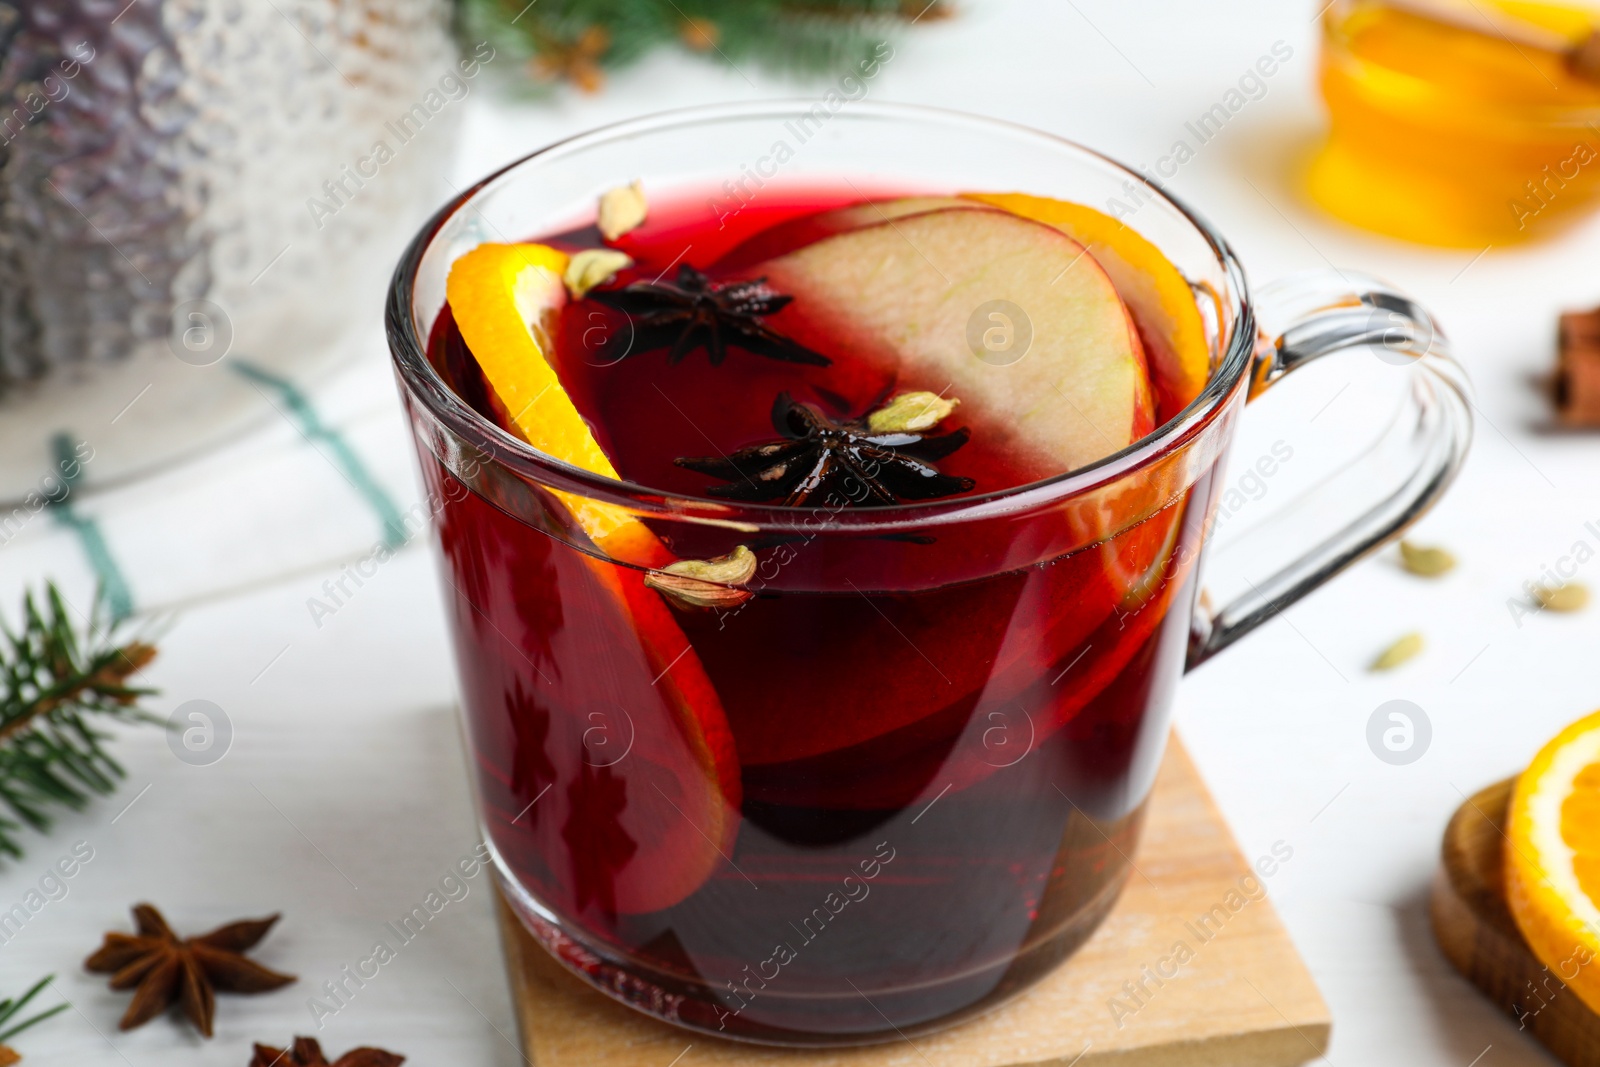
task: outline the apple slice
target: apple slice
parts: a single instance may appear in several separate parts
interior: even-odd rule
[[[1152,428],[1151,397],[1138,333],[1110,279],[1083,247],[1055,228],[966,201],[932,207],[920,200],[827,213],[857,223],[870,211],[886,221],[852,228],[745,269],[796,299],[783,312],[783,330],[804,344],[810,337],[846,362],[888,367],[901,387],[944,391],[961,398],[963,416],[979,434],[996,434],[1038,468],[1061,471],[1083,466],[1126,446]],[[1014,628],[1020,606],[987,586],[976,602],[932,618],[907,617],[881,635],[865,631],[851,640],[850,655],[861,654],[862,670],[837,669],[817,679],[790,677],[785,689],[758,702],[730,694],[727,705],[744,767],[762,769],[760,791],[782,796],[808,759],[819,769],[870,751],[878,738],[921,730],[932,747],[969,717],[975,703],[1032,686],[1052,664],[1040,659],[1051,649],[1073,647],[1115,610],[1160,546],[1139,547],[1118,571],[1108,569],[1094,549],[1027,582],[1038,616],[1057,621],[1047,636]],[[1025,314],[1032,341],[1008,353],[969,345],[969,331],[1001,327],[986,314],[1008,306],[1013,319]],[[800,708],[833,708],[835,713],[796,731]],[[1107,516],[1106,538],[1137,516]],[[896,682],[882,692],[862,690],[879,676]],[[914,655],[917,651],[943,666],[936,673]],[[886,670],[898,655],[905,669]]]
[[[785,312],[785,331],[801,343],[824,345],[840,357],[893,367],[902,386],[959,396],[969,417],[1027,457],[1060,472],[1082,467],[1122,449],[1153,427],[1151,393],[1139,334],[1109,277],[1082,246],[1057,229],[998,210],[950,207],[915,214],[843,232],[748,269],[795,300]]]
[[[1109,275],[1138,323],[1150,363],[1152,383],[1161,400],[1161,409],[1170,415],[1187,405],[1202,389],[1210,373],[1210,348],[1201,314],[1189,282],[1158,247],[1123,222],[1085,205],[1026,194],[964,193],[965,198],[1055,226],[1087,248]]]
[[[736,270],[786,254],[829,237],[868,226],[941,209],[975,207],[975,201],[956,197],[904,197],[885,201],[869,201],[799,217],[758,232],[723,255],[719,261],[721,269]]]
[[[1139,330],[1160,412],[1169,417],[1187,405],[1201,391],[1210,372],[1210,348],[1200,310],[1189,282],[1159,248],[1127,224],[1086,205],[1027,194],[966,192],[957,197],[908,197],[857,204],[793,220],[757,234],[727,254],[722,262],[734,268],[786,253],[811,242],[851,230],[939,210],[991,207],[1056,227],[1087,248],[1113,282]]]

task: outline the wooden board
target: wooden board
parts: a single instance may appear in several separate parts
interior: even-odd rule
[[[1600,1019],[1530,951],[1505,902],[1503,887],[1503,827],[1514,780],[1508,780],[1479,791],[1457,810],[1445,832],[1441,865],[1430,900],[1435,937],[1451,963],[1501,1009],[1507,1012],[1564,1062],[1574,1067],[1600,1067]]]
[[[679,1029],[639,1014],[591,988],[549,957],[501,901],[501,922],[525,1055],[535,1067],[707,1067],[714,1065],[757,1067],[1048,1067],[1288,1067],[1324,1054],[1331,1027],[1327,1009],[1263,891],[1273,879],[1253,877],[1184,749],[1174,736],[1158,778],[1134,876],[1100,930],[1059,969],[1018,1000],[960,1027],[907,1041],[867,1048],[795,1052],[733,1043]],[[1181,940],[1194,954],[1171,979],[1147,978],[1144,971],[1170,957]],[[1191,923],[1221,907],[1210,941],[1198,938]],[[1128,984],[1143,981],[1149,995],[1130,996]]]

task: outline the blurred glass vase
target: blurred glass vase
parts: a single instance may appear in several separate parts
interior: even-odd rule
[[[82,476],[97,485],[119,480],[220,442],[269,409],[250,381],[226,365],[239,359],[298,381],[311,380],[359,347],[352,329],[375,322],[384,280],[404,239],[443,190],[442,163],[465,98],[494,51],[485,45],[459,56],[450,37],[446,0],[143,0],[125,5],[98,0],[33,0],[0,6],[0,500],[15,501],[54,481],[59,441],[81,442]]]

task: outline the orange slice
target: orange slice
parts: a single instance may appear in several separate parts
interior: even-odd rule
[[[1057,227],[1086,248],[1105,271],[1139,325],[1164,411],[1171,412],[1186,405],[1201,391],[1210,373],[1210,349],[1200,311],[1188,281],[1159,248],[1127,224],[1085,205],[1024,194],[963,193],[963,197],[997,207],[1017,215]]]
[[[1600,956],[1600,711],[1569,726],[1541,750],[1516,783],[1508,816],[1505,877],[1508,903],[1520,930],[1539,959],[1591,1009],[1600,1012],[1600,974],[1593,965]]]
[[[530,244],[483,244],[453,262],[445,291],[457,326],[503,408],[506,420],[536,449],[590,472],[616,479],[617,472],[560,383],[544,352],[550,348],[555,319],[568,298],[562,277],[570,257],[555,248]],[[583,528],[597,543],[629,525],[642,526],[623,510],[557,492]]]
[[[649,669],[659,676],[648,689],[662,692],[661,708],[637,707],[632,712],[637,731],[631,758],[607,770],[606,781],[582,773],[564,787],[574,790],[613,788],[615,778],[631,779],[626,805],[614,814],[622,834],[642,847],[616,860],[608,893],[619,913],[649,912],[675,904],[703,884],[731,849],[739,826],[740,774],[733,738],[716,691],[672,611],[637,570],[584,555],[592,574],[636,634]],[[555,248],[530,244],[483,244],[454,261],[445,290],[455,323],[491,388],[508,424],[539,451],[593,473],[613,478],[618,474],[559,380],[547,356],[556,319],[568,297],[562,278],[569,257]],[[605,555],[663,566],[674,558],[647,526],[622,508],[553,489],[591,540]],[[552,870],[572,868],[571,843],[555,838],[541,842]],[[584,858],[587,878],[596,878],[593,857]],[[581,795],[570,798],[575,810],[587,807]],[[606,810],[598,792],[592,810]],[[603,604],[584,605],[578,610],[604,610]]]

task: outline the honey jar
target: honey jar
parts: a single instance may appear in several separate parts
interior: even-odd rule
[[[1587,48],[1599,41],[1600,11],[1586,6],[1510,0],[1337,0],[1323,13],[1320,83],[1330,122],[1328,136],[1308,168],[1307,184],[1310,197],[1334,216],[1371,230],[1428,245],[1482,249],[1552,233],[1586,215],[1600,193],[1600,73],[1583,61]]]

